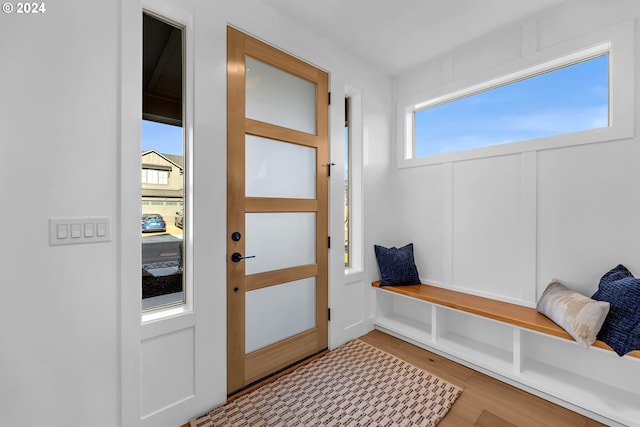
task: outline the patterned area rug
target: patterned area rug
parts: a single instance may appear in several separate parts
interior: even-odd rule
[[[326,355],[292,372],[203,416],[191,421],[191,427],[250,426],[436,426],[446,414],[463,390],[427,372],[413,366],[360,340],[353,340]]]

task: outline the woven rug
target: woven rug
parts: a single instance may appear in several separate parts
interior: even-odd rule
[[[446,414],[461,393],[461,389],[427,372],[413,366],[360,340],[354,340],[279,379],[191,421],[191,427],[248,426],[435,426]]]

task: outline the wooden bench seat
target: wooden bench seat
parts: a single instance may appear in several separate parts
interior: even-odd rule
[[[380,286],[380,281],[372,282],[372,286],[417,299],[481,316],[528,329],[566,339],[573,340],[571,336],[562,328],[545,316],[539,313],[536,309],[456,291],[425,284],[393,286]],[[611,347],[598,339],[592,346],[612,351]],[[626,355],[640,358],[640,350],[634,350]]]

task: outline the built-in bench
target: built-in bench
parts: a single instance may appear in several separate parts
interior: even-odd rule
[[[395,286],[380,286],[380,282],[372,282],[376,294],[374,326],[397,337],[449,358],[609,425],[640,427],[640,350],[635,350],[620,358],[605,342],[597,341],[588,350],[578,343],[562,328],[533,308],[426,284]]]
[[[385,290],[435,304],[474,314],[535,331],[570,340],[574,340],[564,329],[545,316],[539,313],[536,309],[452,290],[425,284],[418,284],[414,285],[386,286]],[[592,346],[613,351],[610,346],[598,339]],[[626,354],[640,359],[640,350],[636,350]],[[372,282],[373,287],[381,288],[380,281]]]

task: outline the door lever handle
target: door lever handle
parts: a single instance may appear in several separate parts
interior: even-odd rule
[[[255,258],[255,256],[245,256],[243,257],[240,253],[236,252],[232,254],[231,259],[232,261],[236,263],[244,259]]]

